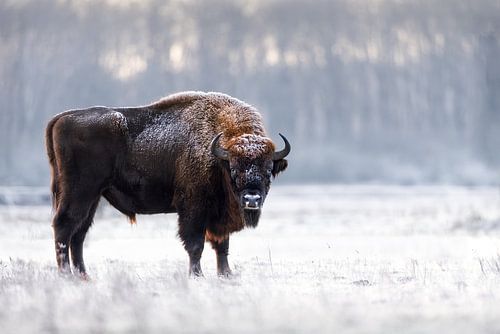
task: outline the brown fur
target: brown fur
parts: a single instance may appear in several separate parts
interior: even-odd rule
[[[197,100],[207,97],[208,94],[200,91],[190,91],[186,92],[182,92],[170,95],[161,99],[150,104],[149,107],[157,108],[162,110],[167,109],[173,106],[177,106],[192,103]]]
[[[255,159],[263,157],[269,156],[275,151],[275,146],[269,138],[260,136],[258,135],[245,133],[239,136],[231,138],[227,143],[227,148],[231,155],[231,156],[240,158]]]
[[[235,197],[232,189],[231,188],[231,179],[228,172],[224,170],[223,181],[224,191],[227,195],[226,215],[222,217],[223,221],[219,224],[217,224],[212,228],[208,226],[206,233],[206,240],[209,241],[220,242],[226,239],[228,239],[230,234],[242,230],[245,226],[244,218],[241,213],[237,198]]]

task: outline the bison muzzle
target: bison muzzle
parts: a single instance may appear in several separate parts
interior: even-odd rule
[[[46,146],[52,173],[52,190],[54,211],[53,224],[57,264],[60,272],[71,273],[70,258],[76,275],[87,276],[83,258],[83,241],[92,223],[99,200],[102,196],[114,207],[135,222],[135,214],[178,213],[179,234],[190,260],[189,273],[195,276],[202,276],[200,261],[205,241],[209,241],[216,252],[218,275],[229,276],[231,272],[227,260],[230,234],[244,228],[257,226],[263,204],[270,188],[271,178],[286,169],[288,163],[285,158],[291,150],[288,140],[281,134],[285,148],[277,152],[271,139],[266,135],[261,116],[254,107],[227,95],[217,93],[185,92],[172,95],[146,106],[126,108],[96,107],[67,111],[55,116],[48,124],[46,131]]]

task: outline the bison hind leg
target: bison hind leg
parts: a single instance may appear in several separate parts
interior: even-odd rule
[[[75,273],[82,277],[82,278],[87,279],[86,270],[83,257],[83,246],[86,235],[89,229],[92,224],[95,213],[99,202],[99,197],[91,205],[89,209],[87,218],[83,220],[76,230],[74,232],[71,238],[70,245],[71,259]]]
[[[76,270],[83,278],[85,275],[85,268],[83,260],[83,243],[87,232],[92,222],[99,200],[99,196],[91,197],[91,199],[84,200],[85,196],[79,196],[76,194],[66,194],[66,196],[62,196],[61,201],[56,210],[53,220],[54,237],[57,263],[60,272],[66,274],[71,273],[69,256],[71,250],[71,259]]]

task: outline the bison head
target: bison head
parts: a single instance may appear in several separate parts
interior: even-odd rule
[[[275,176],[287,167],[287,162],[284,158],[289,154],[291,147],[288,141],[284,136],[280,134],[285,143],[285,148],[279,152],[275,152],[275,146],[269,138],[252,134],[246,134],[228,139],[226,145],[227,149],[222,148],[219,143],[222,132],[212,140],[211,147],[211,153],[222,161],[225,169],[229,174],[233,191],[239,202],[240,208],[244,210],[245,215],[258,215],[269,189],[271,181],[271,176]],[[250,219],[252,221],[256,224],[258,220]]]

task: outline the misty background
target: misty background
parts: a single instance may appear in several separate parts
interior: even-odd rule
[[[0,0],[0,185],[44,186],[50,182],[44,143],[44,127],[52,116],[67,109],[97,105],[118,106],[144,105],[172,93],[184,90],[221,91],[255,105],[263,114],[269,135],[282,147],[278,132],[285,134],[293,145],[289,170],[280,178],[285,182],[354,182],[495,184],[500,181],[500,1],[421,0],[417,1],[391,0],[290,0],[203,1],[185,0]]]

